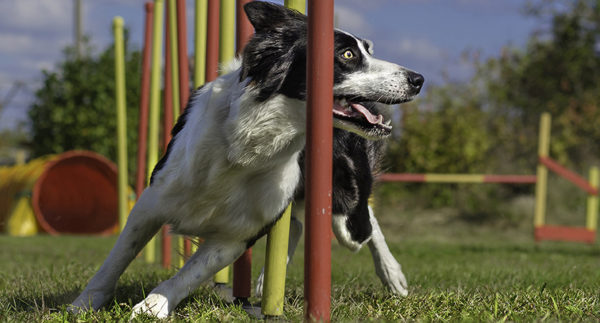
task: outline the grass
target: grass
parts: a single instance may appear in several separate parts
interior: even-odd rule
[[[388,294],[375,275],[368,248],[354,254],[333,243],[332,321],[505,321],[600,321],[600,248],[596,245],[545,242],[538,244],[532,241],[531,232],[520,227],[509,227],[472,225],[456,219],[451,211],[435,210],[426,214],[398,215],[388,212],[380,220],[392,251],[402,265],[409,282],[409,296],[404,298]],[[85,313],[75,316],[66,312],[65,307],[85,285],[110,250],[116,238],[39,236],[28,238],[0,237],[0,321],[127,321],[132,307],[161,281],[167,279],[174,271],[146,265],[138,258],[119,281],[114,302],[101,311]],[[251,321],[240,307],[224,303],[210,287],[202,287],[178,306],[168,321]],[[303,317],[303,259],[302,244],[288,273],[286,292],[285,320],[301,321]],[[264,241],[260,240],[254,250],[253,275],[257,275],[263,262]],[[139,321],[153,321],[150,317]]]

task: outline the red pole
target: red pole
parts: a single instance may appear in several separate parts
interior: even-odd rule
[[[177,0],[176,4],[177,14],[178,55],[179,69],[179,79],[180,113],[183,113],[183,111],[187,105],[190,92],[189,79],[189,69],[187,43],[187,28],[185,8],[185,0]],[[184,238],[184,258],[187,260],[191,254],[192,244],[190,238]]]
[[[185,6],[185,0],[177,0],[177,19],[178,41],[178,50],[179,72],[179,84],[181,111],[182,113],[186,106],[190,93],[189,64],[188,60],[187,37],[187,28]]]
[[[246,15],[243,8],[245,4],[246,4],[253,0],[237,0],[236,13],[237,25],[236,34],[236,38],[237,54],[241,54],[245,46],[253,34],[254,32],[253,28]]]
[[[165,153],[171,137],[170,132],[173,125],[173,111],[172,98],[173,94],[172,77],[171,52],[170,35],[168,28],[170,20],[169,17],[169,7],[168,4],[165,8],[165,58],[164,81],[164,108],[163,131],[163,143]],[[162,250],[162,262],[163,268],[169,268],[171,260],[171,237],[169,233],[169,228],[166,224],[162,229],[161,234],[162,242],[161,246]]]
[[[217,78],[218,74],[219,50],[219,30],[220,0],[208,0],[207,11],[207,33],[206,56],[206,73],[205,80],[207,83],[212,81]]]
[[[251,276],[252,250],[250,248],[234,262],[233,271],[233,296],[237,299],[243,302],[247,300],[251,295]],[[237,53],[240,54],[253,33],[253,28],[245,14],[243,8],[243,6],[252,0],[236,0],[236,39]]]
[[[307,112],[306,165],[307,174],[306,197],[305,272],[305,316],[306,320],[330,321],[331,274],[331,240],[330,235],[331,225],[332,165],[332,115],[331,108],[333,101],[333,0],[308,0],[308,39],[307,62]]]
[[[141,95],[140,99],[139,114],[138,141],[137,166],[136,183],[136,194],[139,199],[145,187],[146,177],[146,165],[148,117],[149,96],[150,82],[150,62],[152,43],[152,32],[154,4],[148,1],[145,5],[145,23],[144,44],[142,62]]]

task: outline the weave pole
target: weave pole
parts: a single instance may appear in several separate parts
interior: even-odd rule
[[[538,162],[537,168],[537,172],[536,176],[537,178],[535,193],[534,229],[545,225],[545,214],[547,194],[547,186],[548,168],[543,164]],[[549,157],[550,132],[551,118],[549,113],[543,113],[540,120],[538,151],[538,156],[540,159]]]
[[[213,81],[218,77],[218,68],[220,52],[220,41],[219,37],[220,25],[219,27],[221,6],[220,0],[208,0],[207,13],[206,60],[205,79],[206,83]],[[229,280],[229,267],[225,267],[215,275],[214,280],[215,284],[226,284]],[[222,0],[225,5],[227,0]]]
[[[173,34],[171,28],[173,23],[172,19],[173,15],[171,14],[172,8],[172,0],[168,0],[165,10],[165,35],[164,58],[164,66],[163,105],[163,151],[166,152],[168,144],[171,139],[170,130],[172,128],[174,117],[173,107],[176,102],[173,97],[174,87],[173,79],[174,75],[173,70],[173,60],[172,58],[173,52],[172,48],[173,44],[172,40]],[[161,230],[161,246],[162,264],[163,268],[170,268],[172,259],[172,236],[170,233],[169,225],[164,225]]]
[[[196,0],[195,5],[195,11],[194,38],[195,36],[194,45],[194,88],[197,88],[204,84],[206,79],[206,56],[207,34],[207,0]]]
[[[150,67],[152,40],[152,32],[154,5],[152,2],[146,2],[145,7],[145,17],[144,40],[142,62],[141,89],[140,94],[139,116],[138,137],[137,168],[135,192],[138,199],[140,197],[145,187],[145,177],[147,144],[148,126],[148,111],[150,83]]]
[[[118,172],[118,200],[119,222],[119,227],[122,232],[126,222],[128,213],[127,184],[128,173],[127,164],[126,117],[126,100],[125,77],[125,56],[123,32],[123,27],[124,23],[122,17],[115,17],[113,20],[114,38],[115,46],[115,88],[116,92],[115,97],[116,102],[117,128],[117,150]]]
[[[309,0],[308,9],[307,89],[306,185],[305,279],[304,283],[305,311],[305,320],[330,322],[331,272],[331,207],[332,185],[332,140],[333,132],[331,107],[333,103],[333,43],[334,39],[333,26],[333,0]]]
[[[154,19],[153,30],[151,74],[150,95],[149,123],[148,132],[148,145],[147,168],[147,183],[149,183],[152,173],[154,167],[158,161],[159,132],[160,104],[160,64],[162,41],[163,11],[163,0],[155,0],[154,7]],[[150,263],[155,263],[156,243],[156,239],[154,236],[147,245],[144,254],[145,260]]]
[[[248,248],[234,263],[233,268],[233,296],[236,300],[238,302],[245,305],[249,304],[248,299],[251,295],[251,275],[252,253],[252,249]],[[253,32],[253,28],[245,14],[243,6],[252,0],[236,0],[236,33],[236,52],[238,55],[242,53],[245,46]]]

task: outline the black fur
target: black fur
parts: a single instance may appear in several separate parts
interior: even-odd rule
[[[245,5],[244,9],[250,21],[255,28],[255,34],[249,42],[244,51],[243,58],[243,69],[240,77],[240,81],[250,77],[252,82],[260,89],[258,100],[263,101],[275,94],[283,94],[289,97],[302,100],[306,100],[306,60],[307,38],[307,17],[299,12],[266,2],[254,1]],[[346,71],[356,72],[365,66],[364,61],[355,38],[337,30],[333,33],[335,38],[334,65],[335,76],[334,83],[342,82]],[[351,50],[355,55],[355,59],[345,60],[341,58],[345,50]]]
[[[155,166],[151,175],[150,181],[150,185],[152,185],[155,176],[164,166],[170,154],[172,148],[176,139],[177,134],[183,129],[187,121],[188,116],[192,106],[194,105],[194,94],[193,92],[187,105],[183,112],[178,119],[175,125],[171,131],[171,139],[163,156]],[[199,86],[194,92],[201,90],[202,86]]]
[[[368,140],[355,134],[339,129],[334,128],[333,137],[333,155],[332,214],[343,214],[348,217],[346,225],[351,234],[352,239],[359,243],[363,242],[371,236],[372,228],[369,218],[368,204],[375,178],[379,172],[385,148],[384,140],[374,141]],[[297,188],[295,198],[297,200],[304,199],[305,189],[305,163],[303,150],[299,159],[299,164],[302,172],[302,176]],[[379,110],[376,104],[370,103],[370,109]]]

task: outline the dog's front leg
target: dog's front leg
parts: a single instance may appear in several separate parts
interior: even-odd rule
[[[242,241],[225,241],[207,240],[201,244],[196,252],[186,263],[177,274],[168,280],[161,283],[141,302],[134,306],[132,314],[132,319],[142,313],[161,318],[166,318],[171,311],[176,307],[178,303],[199,287],[201,283],[211,277],[221,269],[230,264],[242,254],[246,248],[246,243]]]
[[[133,209],[123,230],[106,260],[98,271],[90,281],[85,289],[76,300],[75,299],[69,307],[70,312],[78,312],[85,309],[92,309],[97,310],[108,302],[113,295],[116,284],[121,274],[147,243],[158,231],[163,224],[160,220],[157,215],[152,213],[151,208],[146,207],[143,201],[149,201],[146,193],[146,199],[141,198]]]
[[[372,236],[368,243],[374,263],[376,273],[381,280],[383,284],[396,294],[404,296],[408,295],[407,286],[407,282],[400,265],[396,260],[390,251],[386,243],[380,228],[378,222],[374,216],[372,208],[368,206],[369,212],[370,222],[372,226]]]

